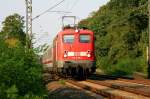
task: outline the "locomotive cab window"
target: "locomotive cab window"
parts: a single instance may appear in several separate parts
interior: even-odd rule
[[[81,36],[80,34],[80,42],[83,43],[89,43],[90,41],[90,35],[86,34],[82,34]]]
[[[73,43],[74,41],[74,35],[64,35],[63,38],[64,43]]]

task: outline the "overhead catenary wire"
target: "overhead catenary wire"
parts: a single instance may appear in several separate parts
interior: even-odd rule
[[[75,7],[79,0],[75,0],[75,1],[70,9],[71,10]]]
[[[79,0],[75,0],[69,10],[70,11],[75,7]],[[68,13],[66,15],[66,13],[62,16],[66,16]]]
[[[72,4],[72,5],[69,9],[68,7],[69,10],[67,11],[70,11],[75,7],[79,0],[75,0]],[[62,15],[64,16],[68,16],[69,13],[65,13],[65,14]],[[76,21],[73,23],[76,24]],[[76,18],[78,17],[76,16],[75,16]],[[61,18],[62,18],[62,17],[61,16]],[[76,19],[75,18],[75,20],[76,20]],[[66,19],[66,21],[67,21],[67,20]],[[69,22],[69,21],[68,20],[68,22]],[[71,21],[70,20],[70,22],[71,22]],[[63,22],[62,23],[63,25]]]
[[[59,5],[65,1],[66,0],[63,0],[59,2],[48,9],[40,14],[33,18],[32,21],[36,19],[37,18],[38,18],[51,10]]]
[[[73,4],[69,7],[68,5],[69,8],[67,8],[67,11],[61,11],[63,10],[60,11],[52,10],[64,2],[66,0],[63,0],[55,4],[48,9],[38,15],[32,19],[32,21],[38,18],[46,13],[50,12],[59,13],[63,13],[61,14],[66,15],[72,13],[71,11],[76,5],[79,0],[75,0],[75,1],[71,3]],[[35,39],[35,42],[39,41],[40,37],[41,39],[41,35],[36,41]],[[58,1],[59,0],[57,0],[57,1]],[[69,11],[68,12],[68,10],[69,10]],[[43,38],[43,35],[42,37]]]
[[[47,12],[51,12],[62,13],[72,13],[68,11],[49,11]]]

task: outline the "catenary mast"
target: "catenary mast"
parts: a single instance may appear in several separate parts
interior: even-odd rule
[[[26,2],[26,39],[27,37],[26,41],[27,39],[26,44],[27,48],[30,48],[28,49],[32,48],[32,0],[25,0]]]

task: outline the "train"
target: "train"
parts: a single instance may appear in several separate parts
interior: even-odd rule
[[[44,70],[48,72],[54,73],[62,75],[70,76],[74,78],[83,79],[85,79],[96,71],[96,64],[94,50],[94,40],[95,40],[93,31],[92,31],[88,29],[77,28],[71,27],[66,27],[68,28],[64,28],[57,34],[52,43],[44,53],[42,57],[42,64],[44,64]]]

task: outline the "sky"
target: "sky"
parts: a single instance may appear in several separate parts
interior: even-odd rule
[[[76,16],[77,18],[77,22],[88,17],[89,16],[91,12],[96,11],[98,10],[100,6],[104,5],[110,0],[66,0],[58,6],[51,10],[52,11],[62,11],[71,12],[69,13],[64,13],[48,12],[38,18],[36,18],[33,22],[33,31],[34,37],[35,39],[33,40],[35,48],[36,46],[42,45],[46,43],[50,44],[57,33],[61,30],[62,24],[62,23],[61,19],[63,15],[67,15]],[[25,16],[26,12],[25,4],[25,0],[0,0],[0,30],[2,26],[1,22],[2,23],[6,17],[15,13],[17,13],[21,15],[21,16]],[[33,17],[34,17],[40,14],[48,9],[62,0],[32,0],[33,4]],[[67,23],[72,21],[69,20]]]

